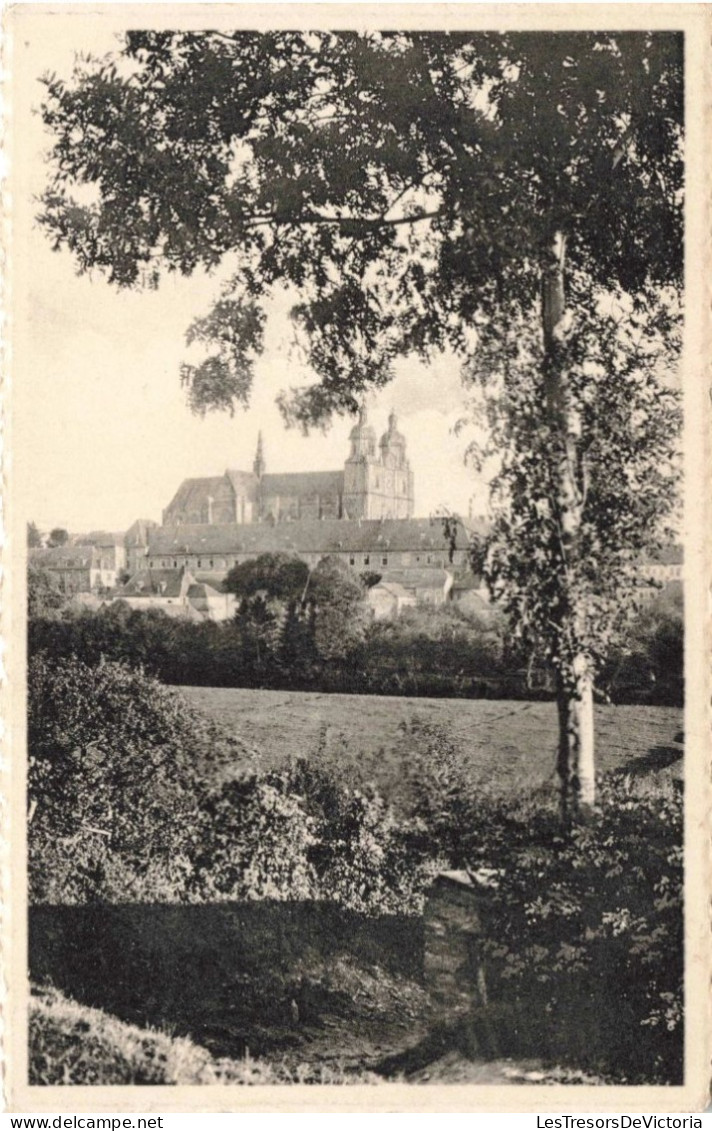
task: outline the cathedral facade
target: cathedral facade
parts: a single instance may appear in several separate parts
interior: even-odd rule
[[[403,435],[398,431],[395,413],[390,414],[387,430],[378,442],[363,408],[350,435],[350,451],[343,470],[273,474],[267,472],[261,434],[251,472],[227,469],[222,476],[184,480],[163,515],[163,526],[210,525],[299,522],[327,519],[407,519],[414,515],[414,484]]]

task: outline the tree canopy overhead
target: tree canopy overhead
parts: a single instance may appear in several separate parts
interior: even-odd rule
[[[80,63],[69,83],[49,75],[42,116],[55,135],[52,181],[43,198],[42,219],[57,246],[68,245],[81,269],[100,268],[118,285],[157,284],[163,270],[185,272],[229,263],[233,276],[213,310],[189,332],[214,350],[202,363],[183,368],[193,407],[200,411],[246,403],[264,328],[266,302],[275,285],[289,284],[298,296],[292,314],[305,331],[310,362],[320,383],[285,402],[287,413],[304,424],[323,419],[333,411],[353,411],[362,392],[387,381],[396,355],[448,345],[463,353],[482,319],[536,302],[554,231],[564,237],[569,292],[580,282],[635,291],[649,283],[678,283],[682,268],[683,98],[682,36],[671,33],[217,33],[128,32],[122,58]]]

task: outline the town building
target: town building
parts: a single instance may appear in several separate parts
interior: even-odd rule
[[[407,589],[398,582],[386,581],[382,580],[369,588],[366,595],[374,620],[392,620],[397,618],[405,608],[414,607],[417,603],[417,598],[415,593]]]
[[[76,537],[72,545],[30,552],[35,560],[56,576],[63,593],[113,594],[137,608],[161,608],[170,614],[221,620],[234,613],[234,601],[226,602],[223,584],[231,568],[264,554],[293,554],[313,568],[325,557],[336,558],[369,582],[368,598],[376,618],[392,617],[413,604],[439,605],[452,600],[470,612],[487,613],[490,599],[482,578],[471,574],[468,550],[473,534],[486,535],[489,520],[471,505],[468,519],[457,523],[453,544],[446,537],[442,520],[414,517],[414,482],[404,440],[393,412],[379,442],[363,408],[349,438],[350,448],[343,470],[268,474],[261,433],[251,471],[228,470],[221,476],[184,480],[163,515],[163,524],[140,518],[122,536],[99,531]],[[682,583],[682,550],[674,545],[642,561],[637,568],[642,599],[653,599],[663,586]]]
[[[116,567],[110,555],[105,554],[101,548],[91,545],[74,545],[69,543],[62,546],[29,550],[29,560],[49,572],[55,580],[60,591],[68,596],[73,596],[78,593],[88,593],[111,589],[116,585]]]
[[[184,566],[178,569],[145,569],[138,572],[117,592],[116,599],[124,602],[132,608],[140,610],[159,609],[169,615],[199,621],[205,620],[222,621],[230,619],[234,616],[237,605],[235,597],[194,576],[190,570]]]
[[[639,584],[638,595],[642,601],[650,603],[655,602],[663,590],[669,595],[677,591],[682,591],[684,568],[684,554],[682,545],[674,544],[662,548],[644,558],[636,570]]]
[[[113,587],[127,571],[127,557],[123,532],[111,532],[99,530],[76,536],[72,540],[75,545],[92,546],[97,549],[99,556],[99,567],[103,572],[102,583],[105,587]]]
[[[440,519],[410,519],[395,520],[315,520],[289,523],[162,526],[150,531],[147,563],[148,571],[190,569],[195,576],[216,586],[221,585],[231,568],[264,554],[284,553],[297,556],[313,568],[325,557],[337,558],[357,574],[377,574],[380,580],[398,583],[421,603],[440,604],[447,600],[454,572],[466,568],[469,533],[463,525],[457,532],[455,549],[452,553]]]
[[[126,556],[126,571],[131,578],[138,570],[142,569],[145,565],[148,548],[149,533],[159,525],[155,520],[138,519],[129,527],[123,538]]]

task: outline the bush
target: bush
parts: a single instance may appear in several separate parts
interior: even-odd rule
[[[683,915],[682,789],[676,781],[661,787],[634,783],[620,772],[600,781],[599,808],[590,821],[566,831],[560,826],[554,801],[548,806],[539,800],[513,802],[483,796],[452,808],[448,827],[446,797],[440,807],[440,823],[433,826],[453,864],[466,867],[485,883],[483,952],[489,968],[490,992],[505,1017],[511,1015],[512,1052],[562,1059],[628,1083],[682,1083],[683,1039],[682,1027],[684,930]]]
[[[376,790],[355,789],[341,783],[334,769],[299,760],[286,770],[229,782],[204,801],[201,808],[200,843],[191,889],[199,900],[306,899],[327,901],[367,915],[410,914],[421,910],[426,874],[423,859],[408,823],[399,822]]]
[[[55,665],[42,656],[32,659],[28,675],[28,787],[30,810],[30,887],[33,900],[69,903],[95,899],[171,898],[182,890],[190,864],[201,789],[206,781],[235,756],[235,747],[176,694],[141,672],[110,662],[92,667],[70,659]]]
[[[316,877],[309,857],[309,850],[316,841],[312,823],[304,810],[300,797],[288,790],[283,777],[272,773],[266,779],[253,776],[229,782],[205,800],[200,814],[199,844],[190,888],[201,901],[270,899],[293,900],[315,898],[317,891]]]
[[[73,658],[54,665],[42,655],[31,662],[29,676],[30,888],[34,902],[66,903],[139,901],[180,902],[269,899],[288,900],[323,899],[370,914],[409,913],[418,903],[423,884],[420,865],[411,848],[409,829],[401,827],[378,794],[351,789],[339,780],[338,768],[298,763],[283,772],[237,774],[234,763],[245,760],[240,744],[191,709],[179,695],[141,672],[109,661],[90,667]]]
[[[41,567],[37,562],[30,558],[27,565],[27,614],[29,618],[44,617],[50,618],[66,603],[66,599],[60,588],[55,576],[49,571]]]
[[[661,593],[654,602],[639,612],[626,638],[610,655],[600,677],[600,685],[612,701],[617,703],[634,702],[682,706],[684,701],[684,616],[682,591],[672,587]]]
[[[337,767],[321,759],[317,754],[313,759],[296,761],[286,773],[289,788],[300,795],[314,831],[314,842],[309,852],[321,897],[356,911],[368,914],[411,914],[422,910],[423,892],[427,882],[429,868],[418,827],[408,820],[397,816],[374,788],[357,787],[344,783]]]

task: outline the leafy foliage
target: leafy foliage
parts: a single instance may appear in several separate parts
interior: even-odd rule
[[[27,566],[27,616],[32,619],[52,615],[64,605],[65,599],[52,573],[30,559]]]
[[[573,1058],[591,1068],[611,1070],[628,1082],[680,1083],[682,1079],[683,972],[684,966],[682,791],[678,783],[660,790],[638,789],[621,774],[601,783],[599,811],[591,822],[575,828],[567,838],[553,833],[553,818],[531,812],[503,814],[493,822],[491,813],[481,822],[470,860],[491,869],[487,953],[508,1001],[527,999],[532,1010],[548,1016],[551,1026],[565,1024]],[[598,1041],[584,1048],[569,1018],[590,1009],[595,1001]]]
[[[477,883],[483,928],[481,951],[493,1000],[492,1023],[501,1027],[500,1037],[522,1055],[567,1056],[571,1064],[629,1083],[674,1083],[682,1080],[684,940],[683,899],[683,801],[681,784],[674,780],[657,782],[616,772],[599,781],[599,804],[587,822],[563,829],[550,798],[509,799],[470,784],[444,732],[429,727],[430,750],[422,765],[414,764],[410,812],[423,829],[422,849],[432,859],[439,856],[451,867],[468,869]]]
[[[309,850],[316,840],[311,822],[305,813],[300,798],[287,788],[288,782],[276,775],[271,775],[264,779],[254,777],[228,782],[205,801],[200,827],[200,848],[196,859],[195,892],[201,900],[290,899],[307,899],[315,897],[317,890],[316,876],[309,860]]]
[[[238,249],[238,269],[211,314],[194,325],[191,338],[215,343],[217,351],[201,365],[183,370],[196,408],[244,403],[261,339],[264,301],[276,283],[289,282],[301,296],[293,315],[306,334],[309,359],[321,383],[284,401],[288,413],[304,423],[336,411],[355,411],[362,390],[388,381],[395,353],[452,346],[461,352],[478,314],[490,315],[508,305],[528,309],[539,291],[541,254],[553,226],[576,233],[569,250],[572,270],[585,272],[597,286],[621,285],[627,291],[680,278],[682,257],[682,39],[671,33],[266,33],[180,33],[128,32],[120,58],[78,62],[72,81],[46,75],[45,123],[55,135],[52,181],[44,196],[41,220],[57,246],[68,245],[82,270],[98,266],[118,285],[157,284],[160,269],[189,273],[200,265],[209,269]],[[78,182],[96,184],[98,197],[83,205],[72,189]]]
[[[227,783],[205,800],[200,829],[200,847],[190,888],[192,900],[326,900],[366,914],[408,914],[420,909],[425,878],[421,860],[411,852],[410,838],[377,792],[354,789],[340,782],[336,770],[298,759],[288,770],[260,775],[249,775]]]
[[[44,651],[56,659],[73,656],[93,666],[103,658],[139,667],[169,684],[224,687],[265,687],[319,691],[504,699],[545,699],[553,697],[552,680],[542,664],[529,663],[522,647],[507,629],[501,613],[469,614],[456,605],[407,609],[396,621],[375,621],[345,640],[352,647],[323,660],[314,647],[314,616],[294,604],[268,603],[260,594],[246,599],[240,615],[232,622],[199,624],[172,620],[159,610],[133,610],[118,601],[95,612],[71,607],[48,611],[43,604],[27,625],[30,656]],[[672,608],[668,612],[642,611],[620,638],[600,674],[601,692],[616,702],[682,704],[682,614]]]
[[[322,756],[317,749],[310,759],[297,759],[288,771],[289,788],[304,798],[304,804],[316,836],[311,856],[322,895],[353,910],[369,914],[408,914],[421,910],[423,890],[427,881],[429,864],[419,847],[416,830],[402,814],[398,818],[374,787],[350,783],[340,771],[339,765]]]
[[[234,594],[241,599],[262,595],[284,602],[295,601],[303,597],[309,576],[308,566],[300,558],[284,553],[268,553],[234,566],[229,572],[225,580],[224,587],[226,591]]]
[[[188,707],[182,698],[142,673],[107,661],[91,668],[72,658],[53,665],[43,656],[32,659],[29,675],[29,720],[30,888],[33,901],[66,903],[143,901],[182,902],[270,899],[326,899],[369,914],[409,911],[418,903],[423,881],[419,859],[408,852],[408,841],[380,796],[346,787],[333,770],[296,764],[288,771],[257,774],[234,766],[246,760],[241,746]]]
[[[138,672],[108,662],[91,669],[74,660],[53,666],[37,657],[30,667],[30,871],[32,900],[48,903],[160,902],[185,903],[242,900],[326,900],[368,916],[419,912],[431,871],[444,864],[469,868],[482,888],[489,989],[496,988],[495,1018],[518,1017],[518,1040],[551,1041],[550,1055],[559,1058],[563,1041],[573,1063],[631,1082],[677,1082],[681,1072],[682,962],[682,796],[676,783],[665,788],[617,774],[602,783],[601,804],[587,824],[563,830],[555,812],[538,798],[513,802],[473,785],[445,734],[423,723],[418,734],[404,734],[412,750],[396,815],[373,790],[352,783],[339,765],[315,754],[280,771],[235,773],[236,746],[188,710],[180,698]],[[526,1017],[539,1019],[529,1033]]]
[[[341,659],[351,654],[363,640],[370,615],[364,599],[365,587],[338,559],[324,558],[311,571],[301,559],[285,554],[266,554],[232,568],[225,582],[226,588],[242,600],[237,616],[245,648],[251,653],[253,666],[262,671],[272,665],[307,665]]]
[[[30,883],[32,898],[39,901],[83,902],[87,899],[171,898],[182,889],[189,866],[192,830],[197,820],[201,785],[222,762],[234,757],[234,745],[175,694],[140,672],[111,662],[90,667],[72,658],[53,665],[41,655],[32,659],[29,666],[28,743],[29,750],[28,793],[30,820]]]
[[[469,377],[481,392],[478,407],[487,420],[488,446],[473,453],[482,459],[496,454],[501,466],[493,482],[494,522],[491,535],[472,546],[473,568],[485,574],[493,597],[509,616],[516,637],[568,679],[576,656],[582,652],[600,666],[637,611],[638,559],[673,536],[665,524],[676,502],[679,449],[680,405],[673,367],[679,353],[678,316],[672,294],[666,302],[650,294],[632,303],[626,296],[587,292],[581,286],[577,295],[575,325],[567,339],[563,365],[567,368],[570,427],[575,429],[574,443],[564,450],[556,427],[541,412],[547,381],[542,342],[532,314],[492,322],[481,328],[479,349],[469,366]],[[576,531],[570,536],[556,483],[560,461],[574,459]]]
[[[340,559],[327,557],[321,560],[311,573],[305,601],[313,630],[314,647],[318,656],[326,662],[345,658],[363,642],[370,617],[370,612],[365,601],[365,586]]]
[[[32,521],[27,523],[27,544],[28,548],[38,548],[42,546],[42,536],[34,521]]]
[[[663,594],[642,610],[633,621],[629,632],[613,648],[601,673],[600,682],[607,696],[614,702],[626,702],[635,696],[639,702],[673,702],[682,704],[684,699],[684,623],[682,590],[676,593]]]

